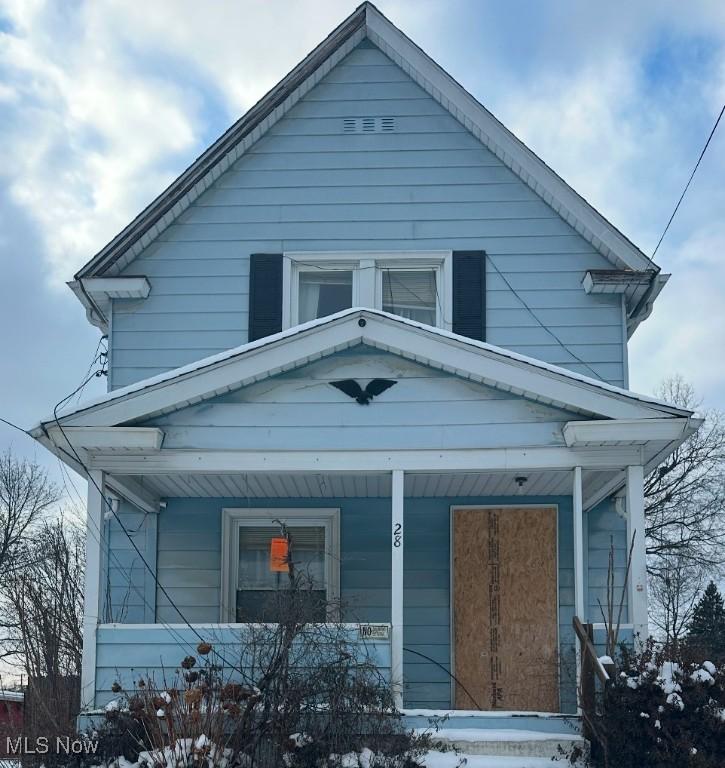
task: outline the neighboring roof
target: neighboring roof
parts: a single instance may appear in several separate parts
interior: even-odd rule
[[[298,367],[310,361],[359,344],[366,344],[514,394],[597,418],[635,419],[690,418],[692,412],[643,395],[639,395],[571,371],[488,344],[378,310],[352,308],[327,317],[309,322],[119,389],[62,413],[59,418],[62,426],[112,426],[140,421],[161,413],[167,413]],[[30,431],[34,437],[43,438],[47,427],[55,426],[55,417],[49,417]]]
[[[196,160],[155,200],[75,275],[76,280],[94,276],[111,276],[117,274],[202,194],[210,185],[361,41],[367,37],[460,122],[617,268],[636,271],[653,270],[652,299],[664,284],[656,278],[660,270],[652,261],[501,123],[470,94],[370,3],[365,1],[296,67]]]
[[[0,690],[0,702],[19,702],[19,703],[24,701],[24,692],[18,691]]]

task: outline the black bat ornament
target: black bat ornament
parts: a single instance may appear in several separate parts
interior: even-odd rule
[[[361,405],[368,405],[372,398],[379,395],[397,383],[396,381],[377,378],[370,381],[364,390],[357,381],[350,379],[329,382],[332,386],[354,399]]]

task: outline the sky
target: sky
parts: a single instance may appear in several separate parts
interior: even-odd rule
[[[77,270],[227,128],[329,33],[357,4],[343,0],[153,0],[104,0],[82,1],[0,0],[0,387],[0,416],[28,428],[82,382],[100,337],[65,284]],[[651,254],[725,100],[725,3],[612,0],[604,4],[570,1],[379,0],[378,7],[646,253]],[[630,386],[650,394],[662,379],[677,373],[693,384],[706,406],[725,407],[725,123],[718,132],[656,259],[672,275],[650,319],[637,331],[630,345]],[[43,462],[54,479],[61,480],[57,462],[24,435],[0,424],[0,447]],[[99,378],[85,388],[88,396],[102,392],[105,382]]]

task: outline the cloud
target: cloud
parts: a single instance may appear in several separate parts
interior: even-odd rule
[[[2,140],[9,151],[1,169],[13,199],[34,217],[45,241],[50,280],[58,286],[121,228],[178,173],[179,160],[194,148],[197,136],[194,126],[197,109],[196,100],[177,83],[141,72],[124,52],[124,41],[107,21],[102,21],[96,5],[80,6],[76,14],[64,16],[59,6],[23,2],[10,9],[11,30],[1,34],[0,65],[6,96],[2,107],[6,126]]]
[[[197,3],[192,0],[101,0],[68,4],[29,0],[0,0],[0,137],[4,152],[0,180],[7,189],[6,214],[24,216],[39,245],[29,250],[21,237],[8,244],[4,258],[36,260],[27,266],[42,287],[54,291],[150,201],[217,136],[288,71],[358,4],[356,0],[318,0]],[[558,0],[542,5],[517,0],[507,3],[380,0],[381,9],[535,150],[549,164],[648,253],[654,247],[725,96],[725,5],[717,2],[694,3],[684,15],[677,0],[590,4]],[[649,321],[638,330],[631,347],[632,386],[650,391],[663,376],[680,371],[715,401],[725,406],[725,374],[710,351],[725,344],[725,314],[719,294],[725,275],[719,256],[725,243],[723,171],[725,167],[725,124],[717,137],[657,258],[673,276]],[[85,319],[78,308],[67,338],[86,338]]]

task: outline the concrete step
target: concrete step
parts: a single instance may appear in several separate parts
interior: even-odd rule
[[[471,755],[532,757],[550,760],[561,755],[560,747],[569,754],[574,748],[578,748],[582,754],[586,753],[587,743],[580,735],[566,732],[558,733],[512,729],[443,728],[431,734],[433,739],[453,748],[464,754]]]

